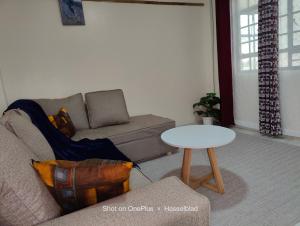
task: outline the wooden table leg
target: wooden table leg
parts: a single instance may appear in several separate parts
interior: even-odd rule
[[[208,148],[207,151],[212,171],[213,172],[200,178],[191,178],[190,173],[191,169],[192,149],[187,148],[185,149],[184,150],[184,155],[182,165],[182,170],[181,174],[183,182],[188,185],[194,189],[196,189],[200,186],[203,186],[209,189],[222,194],[224,193],[224,185],[221,173],[218,166],[217,159],[214,148]],[[209,182],[213,177],[215,180],[215,184],[213,184]]]
[[[214,148],[208,148],[207,151],[210,163],[215,180],[217,189],[219,193],[223,194],[224,192],[224,185],[221,173],[218,166],[217,159]]]
[[[185,149],[184,150],[184,156],[182,166],[182,179],[185,184],[189,185],[190,181],[190,169],[192,154],[192,149],[187,148]]]

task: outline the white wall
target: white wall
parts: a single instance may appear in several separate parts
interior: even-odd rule
[[[236,124],[241,126],[250,128],[257,129],[259,124],[258,117],[259,104],[258,101],[258,78],[257,74],[235,74],[234,79],[235,95],[234,93],[235,116]],[[292,70],[288,71],[280,71],[280,94],[281,110],[283,133],[287,135],[300,137],[300,92],[299,88],[300,80],[300,71]]]
[[[258,116],[259,110],[258,112],[259,107],[258,102],[258,78],[257,74],[246,73],[244,74],[234,73],[233,79],[234,95],[234,110],[235,124],[237,125],[254,129],[258,129]]]
[[[0,0],[0,67],[3,76],[9,102],[19,98],[61,97],[80,92],[120,88],[124,90],[130,115],[150,113],[157,114],[175,119],[180,124],[186,124],[194,121],[191,105],[207,92],[213,90],[212,36],[209,0],[204,0],[205,7],[163,6],[106,3],[94,2],[84,2],[84,7],[86,26],[62,26],[58,4],[58,0]]]

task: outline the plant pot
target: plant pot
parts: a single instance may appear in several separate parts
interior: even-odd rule
[[[213,117],[204,117],[202,118],[203,120],[203,125],[213,125]]]

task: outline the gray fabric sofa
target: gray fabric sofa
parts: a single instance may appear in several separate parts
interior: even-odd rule
[[[167,130],[175,127],[175,121],[167,118],[153,115],[144,115],[129,117],[123,93],[121,90],[110,90],[90,93],[86,94],[86,99],[87,103],[85,103],[82,94],[78,94],[62,99],[36,99],[35,101],[41,105],[46,114],[51,115],[56,114],[62,106],[67,109],[77,131],[72,140],[79,140],[85,138],[93,139],[102,138],[108,138],[127,156],[133,161],[140,162],[152,159],[166,154],[178,150],[163,143],[160,138],[161,133]],[[91,122],[98,121],[93,119],[98,116],[99,115],[102,125],[96,128]],[[115,119],[119,117],[123,122],[108,123],[105,124],[103,118],[111,122],[113,117]],[[108,109],[106,111],[101,109]],[[90,97],[94,94],[93,98]],[[116,116],[115,110],[118,115]],[[127,116],[128,120],[125,120]]]
[[[111,225],[138,226],[197,226],[209,226],[209,204],[207,199],[193,191],[188,187],[184,185],[175,177],[170,177],[160,181],[149,185],[145,187],[134,190],[126,194],[91,207],[41,224],[41,226],[63,226],[67,225],[78,226],[93,226],[100,225],[107,226]],[[174,207],[197,207],[196,211],[170,211]],[[116,208],[125,207],[128,211],[103,211],[106,207]],[[129,211],[134,208],[135,207],[142,207],[149,208],[150,211]],[[150,210],[152,207],[153,211]]]
[[[31,159],[42,161],[45,160],[54,159],[53,151],[41,133],[31,122],[28,116],[23,112],[19,110],[13,110],[6,113],[0,120],[0,225],[7,226],[29,226],[33,225],[48,226],[64,226],[68,225],[77,226],[117,225],[132,226],[137,226],[141,225],[150,226],[162,225],[163,226],[180,226],[184,225],[193,226],[209,226],[210,205],[208,199],[188,187],[175,177],[170,177],[153,183],[139,171],[137,169],[133,169],[130,176],[130,183],[131,191],[125,194],[90,207],[64,216],[60,215],[60,208],[50,194],[46,187],[41,181],[38,176],[30,165]],[[176,211],[176,208],[184,208],[188,211]],[[133,208],[137,208],[135,212]],[[149,211],[142,211],[145,209]]]

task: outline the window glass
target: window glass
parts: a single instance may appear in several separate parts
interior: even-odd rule
[[[295,13],[293,16],[293,30],[296,31],[300,31],[300,11],[299,13]]]
[[[244,27],[246,28],[242,28],[241,31],[241,35],[247,35],[248,37],[249,33],[249,27]]]
[[[293,0],[293,11],[295,12],[296,11],[300,11],[300,1],[298,0]]]
[[[241,45],[241,53],[244,54],[248,54],[249,52],[249,43],[245,43]]]
[[[249,36],[241,36],[241,41],[242,43],[247,42],[249,42]]]
[[[287,0],[280,0],[279,3],[279,15],[286,15],[287,13]]]
[[[282,53],[280,53],[279,56],[279,66],[282,67],[288,67],[288,53],[284,52]]]
[[[258,23],[258,14],[256,14],[254,15],[255,21],[255,23]]]
[[[255,47],[254,42],[250,42],[250,53],[255,53]]]
[[[251,65],[253,70],[257,70],[258,68],[258,57],[251,57]]]
[[[259,52],[258,51],[258,41],[255,41],[255,53]]]
[[[296,53],[292,55],[292,65],[295,66],[300,66],[300,53]]]
[[[243,27],[248,26],[248,15],[240,15],[240,26]]]
[[[249,25],[251,25],[255,23],[254,15],[249,15]]]
[[[253,25],[249,27],[250,39],[251,40],[255,40],[255,26]]]
[[[293,35],[293,45],[295,46],[299,46],[300,44],[300,32],[295,32]]]
[[[284,17],[280,17],[279,20],[279,34],[283,34],[288,32],[288,20],[287,16],[282,16]]]
[[[280,35],[279,38],[279,49],[287,49],[288,47],[288,35],[286,34],[284,35]]]
[[[242,71],[246,71],[250,70],[250,62],[249,58],[244,58],[246,59],[241,59],[241,69]]]

